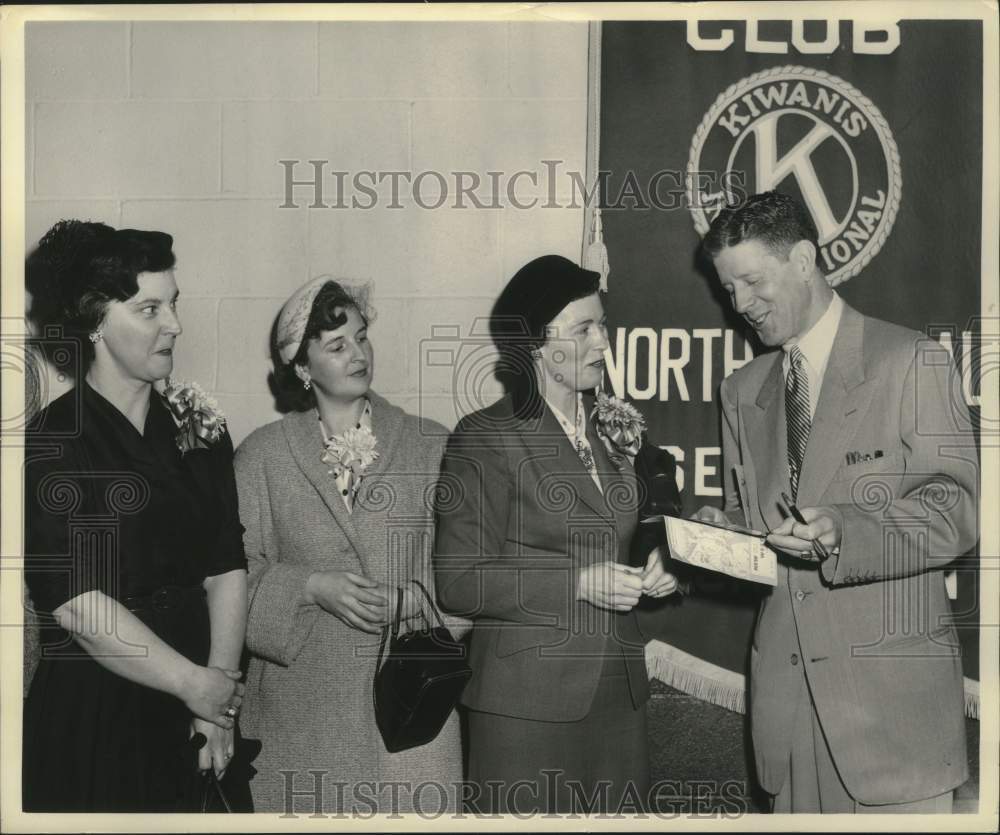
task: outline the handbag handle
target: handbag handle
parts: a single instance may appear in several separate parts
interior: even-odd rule
[[[214,767],[210,767],[203,777],[204,784],[202,794],[201,813],[208,813],[208,808],[209,794],[213,788],[223,806],[226,813],[232,813],[232,809],[215,772]]]
[[[423,594],[427,601],[432,611],[439,626],[444,627],[445,625],[438,609],[427,589],[421,581],[413,578],[410,582],[417,586]]]
[[[403,602],[403,590],[401,587],[397,587],[397,602],[392,629],[392,637],[394,641],[398,636],[400,628],[401,617],[401,613]]]
[[[397,587],[397,603],[396,610],[392,625],[392,636],[394,641],[398,637],[403,599],[403,588]],[[380,644],[375,668],[376,672],[380,669],[382,662],[390,628],[388,623],[383,626],[381,636]]]
[[[233,811],[220,783],[218,777],[213,769],[209,769],[210,779],[211,783],[214,787],[222,803],[226,813],[232,813]]]
[[[205,814],[208,810],[209,795],[213,787],[224,808],[226,813],[232,813],[232,809],[215,772],[214,767],[210,765],[207,771],[202,774],[201,812]],[[203,733],[195,732],[188,741],[188,745],[196,752],[201,750],[207,743],[207,738]]]
[[[438,609],[427,589],[420,580],[413,579],[409,581],[418,587],[427,601],[439,626],[444,627],[445,625]],[[391,629],[393,641],[397,639],[399,633],[403,600],[403,587],[397,587],[397,601],[396,610]],[[378,654],[375,668],[377,672],[381,667],[390,629],[387,623],[382,630]]]

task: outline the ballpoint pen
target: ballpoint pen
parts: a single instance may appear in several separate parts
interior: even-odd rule
[[[782,490],[781,497],[783,502],[796,522],[805,525],[809,525],[799,510],[786,493]],[[830,553],[819,539],[812,540],[821,559],[825,560],[829,558]]]

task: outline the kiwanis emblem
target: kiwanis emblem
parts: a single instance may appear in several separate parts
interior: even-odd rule
[[[876,255],[890,233],[899,206],[902,182],[898,150],[886,121],[874,104],[851,84],[829,73],[801,66],[784,66],[753,74],[728,88],[712,105],[693,137],[688,164],[689,204],[698,233],[703,236],[720,209],[736,199],[726,188],[718,192],[701,188],[707,171],[724,184],[741,181],[744,192],[751,194],[776,189],[799,197],[810,211],[819,233],[820,251],[817,258],[833,287],[857,275]]]

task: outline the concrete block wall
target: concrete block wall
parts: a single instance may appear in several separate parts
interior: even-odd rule
[[[542,208],[550,189],[543,160],[561,160],[561,171],[583,172],[585,160],[587,35],[586,23],[196,23],[94,21],[27,25],[27,245],[30,249],[55,220],[71,217],[166,231],[174,235],[183,333],[177,349],[175,375],[212,389],[227,414],[235,441],[277,416],[267,386],[269,329],[283,300],[305,280],[324,273],[373,285],[378,317],[371,334],[376,353],[375,389],[394,402],[452,425],[464,412],[496,397],[499,390],[481,361],[488,351],[474,345],[470,380],[457,382],[451,367],[428,367],[424,347],[438,325],[465,338],[512,273],[531,257],[549,252],[579,258],[583,219],[581,208]],[[437,178],[427,176],[418,195],[404,183],[394,204],[385,181],[374,208],[311,208],[313,189],[298,186],[292,194],[299,208],[280,208],[286,191],[281,159],[301,160],[294,178],[311,176],[310,159],[327,160],[326,171],[373,171],[442,172],[451,190],[442,208],[434,209]],[[454,172],[503,172],[499,208],[455,207]],[[540,197],[532,210],[514,207],[503,189],[516,171],[536,172],[516,179],[515,197],[523,204]],[[324,203],[335,203],[335,180],[326,178]],[[563,176],[554,187],[565,205],[569,181]],[[48,395],[59,395],[67,383],[52,379]]]

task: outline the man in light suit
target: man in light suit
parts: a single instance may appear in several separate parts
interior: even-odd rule
[[[919,333],[857,313],[830,288],[817,264],[817,231],[806,209],[794,199],[770,191],[720,213],[702,242],[735,309],[770,350],[732,374],[721,385],[726,511],[703,507],[697,518],[764,531],[779,554],[778,585],[761,603],[751,649],[750,717],[758,780],[774,797],[774,812],[950,812],[953,790],[967,779],[962,667],[941,567],[976,543],[978,466],[974,438],[948,351]],[[782,494],[798,507],[805,524],[796,521]]]

